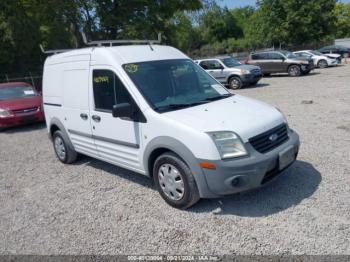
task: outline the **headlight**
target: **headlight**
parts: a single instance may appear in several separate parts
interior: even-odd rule
[[[245,69],[242,69],[242,74],[250,74],[250,71]]]
[[[240,138],[235,133],[227,131],[220,131],[218,132],[213,132],[207,133],[210,135],[214,142],[219,152],[222,159],[233,158],[247,155],[248,154]]]
[[[10,112],[10,111],[3,109],[0,108],[0,118],[8,117],[12,115]]]

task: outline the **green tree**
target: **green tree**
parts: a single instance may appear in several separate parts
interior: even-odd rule
[[[199,27],[203,33],[203,37],[204,41],[208,42],[222,41],[229,38],[238,38],[244,36],[241,28],[237,26],[237,22],[231,12],[226,8],[221,8],[215,4],[211,9],[202,16]]]
[[[341,38],[350,37],[350,3],[345,4],[343,3],[337,3],[334,10],[334,14],[337,19],[335,25],[336,36],[337,38]]]
[[[256,12],[252,17],[253,21],[249,31],[249,38],[255,40],[262,41],[271,45],[296,45],[319,41],[332,36],[336,19],[333,13],[333,11],[337,0],[312,0],[308,1],[298,0],[262,0],[258,2],[258,8]]]

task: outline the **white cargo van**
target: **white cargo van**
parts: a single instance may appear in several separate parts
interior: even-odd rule
[[[154,182],[160,194],[168,204],[178,208],[186,208],[194,204],[201,198],[212,198],[256,188],[268,182],[295,161],[299,148],[299,137],[288,125],[282,113],[276,108],[255,100],[231,93],[199,66],[177,49],[168,46],[147,45],[101,46],[68,51],[50,56],[45,61],[43,81],[43,91],[44,107],[48,132],[59,160],[64,163],[71,163],[75,161],[78,153],[105,161],[150,177]]]

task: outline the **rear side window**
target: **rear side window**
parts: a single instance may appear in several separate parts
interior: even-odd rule
[[[207,69],[211,70],[216,69],[221,69],[224,67],[216,60],[209,60],[205,61],[202,61],[200,64],[200,66],[204,69],[209,70]]]
[[[277,53],[269,53],[269,58],[273,60],[279,60],[283,59],[283,56],[281,54]]]
[[[256,53],[251,55],[253,61],[254,60],[264,60],[269,59],[268,54],[269,53]]]
[[[111,111],[114,105],[122,103],[132,103],[131,97],[129,93],[121,81],[118,77],[113,71],[107,70],[93,70],[93,88],[95,107],[96,110],[107,111]]]

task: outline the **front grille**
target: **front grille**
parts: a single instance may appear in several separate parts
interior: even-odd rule
[[[286,124],[282,124],[278,126],[261,134],[249,139],[250,144],[254,147],[254,149],[261,153],[265,153],[271,150],[272,150],[283,143],[289,139],[288,134],[288,132]]]
[[[22,114],[34,112],[38,110],[38,107],[31,107],[33,108],[29,108],[17,110],[13,110],[14,113],[17,114]]]

